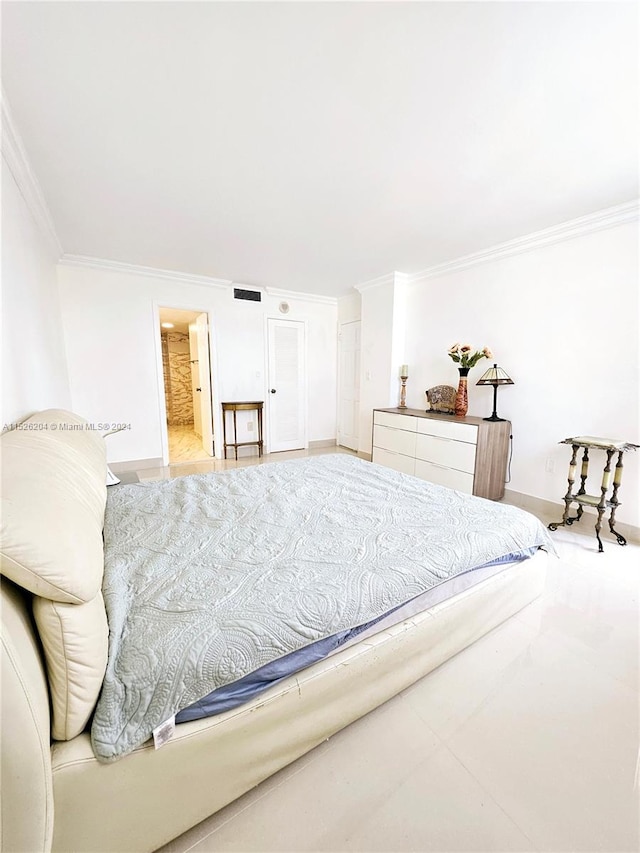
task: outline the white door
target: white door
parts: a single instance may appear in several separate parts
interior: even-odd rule
[[[197,328],[195,323],[189,323],[189,330],[190,359],[192,392],[194,416],[194,431],[199,438],[202,438],[201,394],[197,389],[201,387],[200,383]]]
[[[340,325],[338,339],[339,343],[338,360],[338,430],[337,443],[354,450],[358,450],[358,436],[360,385],[360,344],[361,322],[357,321]]]
[[[305,328],[303,322],[277,319],[268,319],[267,335],[268,339],[268,392],[267,396],[268,444],[270,452],[275,452],[306,448],[306,438],[305,407],[305,367],[304,363],[305,343]]]
[[[198,361],[198,371],[199,385],[195,390],[200,399],[200,423],[203,449],[210,456],[214,455],[212,411],[212,390],[211,383],[209,337],[208,317],[206,313],[200,313],[196,320],[196,330]]]

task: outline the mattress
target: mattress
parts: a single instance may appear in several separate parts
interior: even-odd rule
[[[295,674],[321,660],[332,656],[354,644],[396,625],[466,590],[532,556],[537,549],[525,549],[519,554],[510,554],[502,558],[448,579],[380,617],[355,628],[337,633],[283,656],[240,679],[217,689],[176,714],[176,724],[209,717],[233,709],[258,696],[291,675]]]
[[[92,724],[92,742],[97,758],[113,761],[143,743],[159,725],[213,692],[299,650],[373,622],[452,577],[530,548],[553,547],[546,529],[535,517],[517,508],[459,493],[347,455],[329,455],[173,480],[123,486],[109,493],[105,518],[105,568],[103,591],[109,622],[109,661]]]

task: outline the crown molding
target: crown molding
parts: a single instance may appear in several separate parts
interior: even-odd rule
[[[356,290],[362,294],[363,293],[371,289],[387,284],[394,283],[395,279],[396,273],[388,273],[377,278],[363,282],[354,286]]]
[[[630,202],[608,208],[493,246],[481,251],[430,267],[420,272],[407,275],[407,280],[412,283],[444,275],[471,267],[530,251],[619,225],[637,220],[640,214],[640,200],[636,199]]]
[[[293,299],[322,304],[337,305],[337,297],[325,296],[324,295],[292,291],[281,289],[266,287],[265,292],[270,296],[285,299]]]
[[[65,266],[90,268],[109,271],[170,280],[178,282],[228,290],[234,284],[232,280],[226,280],[210,277],[156,268],[86,256],[64,253],[58,263]]]
[[[52,217],[36,175],[30,164],[25,147],[14,120],[6,94],[2,88],[1,99],[1,115],[2,123],[1,144],[2,154],[25,202],[39,229],[50,245],[57,258],[63,254],[63,249],[57,234]]]

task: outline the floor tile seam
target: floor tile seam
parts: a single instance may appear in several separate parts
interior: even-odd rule
[[[406,694],[413,686],[423,679],[419,679],[418,681],[403,690],[390,700],[397,699],[403,704],[422,725],[426,727],[428,733],[432,735],[437,740],[438,744],[435,749],[440,745],[445,745],[445,740],[439,733],[435,731],[426,719],[422,715],[419,710],[411,701]],[[427,679],[430,673],[422,678]]]
[[[455,724],[454,728],[445,735],[439,733],[432,729],[427,720],[421,715],[419,710],[416,709],[416,713],[419,714],[424,721],[444,745],[448,745],[449,739],[455,736],[464,725],[489,702],[492,701],[496,688],[502,681],[498,680],[489,693],[483,697],[479,704],[475,706],[470,710]],[[454,715],[450,714],[445,720],[445,724],[452,720]],[[508,663],[511,665],[517,659],[518,656]],[[530,638],[527,643],[535,639],[535,636]],[[500,673],[504,672],[504,667],[500,669]],[[525,625],[529,630],[532,626]]]
[[[550,627],[541,630],[534,628],[525,621],[519,618],[520,612],[514,615],[522,625],[528,625],[532,630],[536,631],[537,635],[543,637],[552,642],[558,642],[566,653],[575,658],[578,658],[585,665],[597,670],[600,674],[612,679],[627,690],[633,693],[633,688],[624,679],[609,672],[604,671],[601,667],[596,666],[594,662],[573,647],[570,642],[570,638],[566,638],[562,633]]]
[[[467,766],[462,757],[457,754],[450,743],[443,744],[452,757],[472,778],[486,795],[512,824],[513,824],[529,843],[533,851],[540,853],[541,848],[537,845],[521,825],[496,798],[481,779]]]
[[[335,747],[331,745],[325,748],[321,753],[305,762],[301,767],[294,771],[289,773],[277,784],[273,784],[262,793],[257,795],[253,799],[240,809],[225,819],[217,826],[205,835],[198,839],[189,847],[180,853],[188,853],[204,841],[214,835],[221,829],[226,826],[266,797],[270,796],[272,792],[277,790],[294,778],[313,763]],[[263,783],[273,779],[273,775],[267,777],[255,786],[247,791],[239,797],[227,804],[223,809],[234,804],[237,800],[246,795],[256,791]],[[331,740],[327,738],[307,753],[297,759],[303,758],[312,754],[317,747]],[[214,817],[215,813],[208,817]],[[282,771],[287,768],[281,768]]]

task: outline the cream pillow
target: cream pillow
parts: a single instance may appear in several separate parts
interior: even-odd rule
[[[50,600],[71,603],[92,601],[101,589],[103,570],[103,545],[102,534],[106,496],[106,453],[104,439],[77,415],[61,410],[48,410],[28,419],[16,429],[2,434],[0,444],[2,455],[2,504],[0,565],[3,574],[25,589]]]
[[[84,730],[97,702],[106,669],[108,645],[108,624],[101,591],[93,600],[80,604],[68,604],[35,597],[33,601],[33,610],[45,655],[52,706],[52,737],[56,740],[70,740]]]

